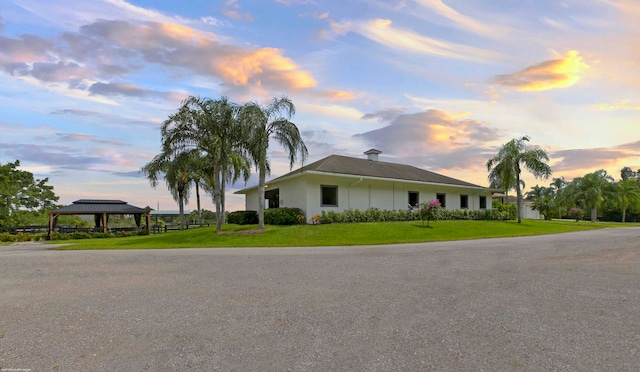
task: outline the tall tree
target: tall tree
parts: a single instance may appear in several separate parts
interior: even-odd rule
[[[613,178],[603,169],[587,174],[582,177],[575,178],[572,182],[573,197],[576,203],[582,204],[584,208],[590,210],[590,220],[595,223],[597,219],[597,208],[604,202],[605,198],[609,192],[608,186],[613,182]]]
[[[242,173],[249,168],[249,161],[246,149],[246,132],[240,125],[237,119],[240,108],[225,97],[215,100],[208,98],[199,98],[191,96],[186,99],[177,113],[171,116],[164,122],[161,130],[163,145],[169,153],[184,154],[190,154],[191,158],[204,159],[204,180],[210,180],[208,189],[213,193],[213,197],[216,208],[217,219],[216,232],[221,233],[224,213],[223,195],[226,176],[229,172],[243,174],[245,181],[250,176],[249,172]]]
[[[626,212],[630,204],[634,204],[636,205],[640,204],[640,188],[636,180],[632,178],[628,178],[617,183],[616,186],[617,204],[620,208],[622,213],[622,222],[625,222],[626,216]]]
[[[48,185],[48,178],[40,179],[35,179],[33,173],[19,169],[20,165],[19,159],[12,163],[0,164],[0,225],[18,225],[24,223],[30,215],[36,214],[54,208],[59,198],[55,194],[53,190],[53,186]]]
[[[568,210],[566,206],[564,195],[564,189],[568,183],[563,176],[558,178],[553,178],[550,187],[554,190],[553,195],[553,201],[555,208],[558,213],[558,218],[561,219],[563,211]]]
[[[637,172],[634,172],[630,167],[626,166],[621,169],[621,178],[623,181],[629,179],[635,179],[637,176]]]
[[[241,115],[241,119],[245,126],[250,129],[248,145],[249,151],[259,174],[258,195],[258,205],[259,229],[264,229],[264,207],[266,174],[270,174],[270,162],[268,155],[269,142],[271,138],[282,146],[288,154],[291,170],[299,157],[303,163],[308,155],[308,151],[302,139],[298,128],[291,120],[295,113],[295,107],[292,101],[287,97],[275,98],[266,106],[261,106],[255,102],[250,102],[244,105]]]
[[[551,187],[546,187],[537,185],[532,187],[530,191],[526,193],[526,199],[533,201],[532,205],[532,209],[539,211],[543,215],[545,219],[551,219],[551,214],[555,209],[554,196],[555,198],[555,190]]]
[[[168,151],[164,151],[156,156],[153,160],[142,167],[141,172],[145,174],[154,188],[158,185],[160,176],[163,176],[166,184],[173,198],[178,204],[179,208],[180,228],[182,229],[186,228],[186,222],[184,212],[184,205],[188,202],[190,190],[190,186],[192,181],[189,171],[191,161],[188,156],[181,154],[174,154]]]
[[[527,135],[520,138],[515,138],[503,145],[496,156],[488,160],[486,164],[489,172],[489,180],[501,180],[503,187],[510,186],[515,186],[517,194],[517,207],[518,223],[521,223],[521,205],[522,201],[521,180],[521,172],[523,167],[531,173],[537,178],[547,179],[551,174],[551,169],[547,163],[549,159],[545,151],[538,147],[527,147],[526,144],[530,139]]]

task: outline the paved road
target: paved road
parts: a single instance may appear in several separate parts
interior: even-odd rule
[[[487,371],[532,370],[536,371],[567,370],[637,371],[640,361],[640,227],[532,237],[370,247],[258,249],[198,249],[114,251],[52,251],[40,246],[0,246],[0,364],[4,369],[122,371],[220,370],[225,371],[371,371],[458,370]]]

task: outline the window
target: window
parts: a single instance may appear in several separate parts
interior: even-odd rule
[[[410,207],[417,207],[419,203],[419,192],[408,191],[408,203]]]
[[[480,210],[481,209],[486,209],[486,196],[480,196],[479,203]]]
[[[463,209],[468,209],[468,195],[460,195],[460,208]]]
[[[326,207],[338,207],[338,186],[321,186],[321,206]]]
[[[279,208],[279,189],[272,189],[274,190],[269,190],[265,191],[265,198],[268,202],[267,207],[268,209],[273,208]]]
[[[446,208],[446,195],[444,194],[436,194],[436,197],[439,201],[442,209]]]

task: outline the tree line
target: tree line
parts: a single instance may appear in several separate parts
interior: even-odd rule
[[[6,164],[0,164],[0,226],[14,226],[30,224],[37,220],[42,220],[42,218],[49,210],[57,207],[58,196],[54,193],[53,186],[48,185],[48,178],[40,179],[36,179],[32,173],[24,170],[19,169],[21,161],[17,160],[14,163],[10,162]]]
[[[640,170],[634,171],[629,167],[623,167],[620,172],[620,178],[617,182],[607,171],[603,169],[575,178],[569,182],[562,177],[553,179],[548,187],[535,185],[527,194],[527,199],[533,201],[532,209],[537,210],[546,218],[562,218],[568,216],[579,220],[588,213],[591,221],[595,222],[600,218],[625,222],[630,214],[634,220],[640,219]]]
[[[601,216],[608,220],[617,220],[626,221],[628,211],[637,219],[640,219],[640,169],[634,171],[629,167],[622,168],[620,172],[621,178],[617,181],[603,169],[566,181],[564,177],[554,178],[548,187],[536,185],[523,196],[522,189],[526,186],[521,178],[522,169],[526,169],[537,178],[548,179],[551,175],[551,168],[547,163],[549,159],[548,155],[542,148],[527,145],[531,138],[525,136],[513,139],[501,146],[497,155],[487,161],[486,165],[489,172],[490,187],[504,190],[507,195],[510,190],[516,189],[517,199],[518,222],[521,223],[521,206],[524,198],[533,202],[532,209],[538,211],[546,218],[556,218],[571,217],[579,220],[588,212],[593,223]]]
[[[227,184],[237,182],[241,177],[246,183],[251,175],[251,169],[254,165],[259,175],[258,192],[258,205],[259,229],[264,229],[264,195],[266,175],[270,174],[269,144],[271,140],[281,145],[288,155],[291,169],[297,160],[305,162],[308,152],[297,127],[291,120],[295,114],[295,106],[288,97],[273,98],[269,105],[263,106],[253,101],[242,104],[231,103],[226,96],[216,99],[190,96],[182,102],[180,108],[163,122],[161,129],[161,152],[141,168],[141,172],[146,175],[153,187],[158,185],[160,177],[164,177],[165,183],[179,207],[181,226],[185,226],[184,204],[188,203],[191,189],[195,188],[198,212],[200,209],[200,188],[212,196],[216,214],[216,232],[220,233],[224,222],[225,202],[224,194]]]

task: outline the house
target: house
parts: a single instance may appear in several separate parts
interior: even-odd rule
[[[268,182],[265,191],[265,208],[294,207],[301,208],[307,219],[324,211],[334,211],[338,212],[351,209],[365,210],[371,208],[386,210],[396,210],[414,208],[420,203],[438,198],[443,208],[450,209],[468,209],[475,210],[491,208],[491,189],[408,165],[379,161],[378,156],[382,152],[373,148],[364,153],[368,159],[331,155]],[[258,210],[258,187],[254,186],[235,192],[245,195],[245,210]]]
[[[533,201],[529,200],[523,198],[521,202],[520,212],[520,216],[524,219],[543,219],[539,211],[532,209]],[[497,193],[492,195],[492,200],[496,200],[502,203],[507,203],[517,205],[517,196],[506,196],[502,194]]]

